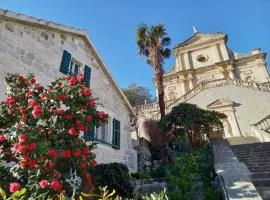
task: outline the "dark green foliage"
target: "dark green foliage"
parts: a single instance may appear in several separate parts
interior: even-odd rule
[[[183,153],[182,155],[175,157],[173,162],[169,169],[166,173],[166,178],[168,182],[169,191],[168,193],[171,200],[195,200],[200,199],[201,196],[203,199],[212,200],[220,200],[221,198],[220,193],[210,186],[210,181],[214,179],[213,175],[214,173],[211,153],[209,145],[206,145],[202,148],[197,149],[191,153]]]
[[[133,173],[132,172],[131,176],[136,179],[151,179],[152,177],[151,172],[145,171],[139,171],[141,172]]]
[[[195,105],[194,104],[182,103],[172,109],[172,111],[160,120],[159,124],[163,131],[164,132],[175,137],[179,137],[182,134],[187,135],[192,149],[199,147],[203,145],[205,141],[205,136],[209,137],[210,134],[214,131],[222,129],[223,127],[221,120],[222,118],[226,118],[225,114],[214,111],[203,110]]]
[[[123,164],[119,163],[111,163],[109,164],[100,164],[90,169],[90,173],[92,177],[95,187],[97,188],[100,186],[108,186],[108,190],[112,191],[114,189],[116,190],[118,195],[123,197],[126,198],[131,198],[132,196],[133,188],[131,182],[131,178],[129,174],[128,168]]]
[[[153,101],[152,97],[148,88],[141,86],[137,86],[136,84],[132,84],[126,88],[121,89],[126,96],[132,106],[142,105],[145,103],[145,99],[147,103],[152,103]]]

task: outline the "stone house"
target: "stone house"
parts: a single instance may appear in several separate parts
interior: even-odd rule
[[[57,77],[66,74],[70,74],[83,73],[87,84],[89,84],[95,98],[98,98],[98,110],[102,110],[109,115],[109,123],[94,130],[93,135],[100,142],[94,151],[97,157],[96,159],[98,163],[120,162],[126,164],[131,172],[137,172],[137,154],[132,145],[130,120],[135,114],[133,109],[113,78],[109,70],[98,52],[89,38],[86,31],[44,20],[31,17],[5,10],[0,9],[0,77],[0,99],[4,98],[6,87],[4,83],[4,78],[7,73],[17,73],[25,75],[31,72],[35,74],[40,84],[46,86]]]

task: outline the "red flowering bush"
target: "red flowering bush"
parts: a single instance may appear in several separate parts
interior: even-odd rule
[[[83,135],[88,132],[91,124],[100,125],[106,122],[108,117],[104,112],[98,112],[96,109],[96,103],[91,94],[91,90],[86,87],[81,74],[76,77],[71,76],[59,78],[55,81],[46,89],[39,85],[32,74],[25,77],[14,74],[10,74],[5,78],[8,85],[7,98],[0,105],[1,116],[0,117],[0,154],[2,155],[1,162],[7,164],[13,176],[14,181],[9,184],[9,189],[12,193],[23,187],[27,188],[26,196],[30,198],[43,194],[47,198],[51,198],[62,192],[68,195],[72,193],[74,187],[80,192],[82,182],[87,185],[91,185],[91,177],[87,170],[90,165],[96,165],[95,156],[91,151],[93,144],[86,145]]]

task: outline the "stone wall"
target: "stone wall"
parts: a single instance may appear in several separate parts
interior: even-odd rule
[[[269,115],[270,111],[269,103],[270,97],[270,92],[259,91],[249,88],[239,87],[232,85],[225,85],[223,86],[206,89],[202,91],[195,96],[186,102],[195,104],[204,109],[207,109],[207,105],[219,99],[226,99],[234,102],[235,115],[239,125],[241,132],[243,136],[251,135],[251,125],[254,124],[268,115]]]
[[[36,26],[32,23],[28,24],[26,21],[20,22],[14,19],[11,21],[7,18],[0,15],[0,99],[3,100],[6,87],[4,83],[4,78],[7,73],[19,73],[23,75],[32,72],[37,76],[37,80],[43,85],[47,85],[57,77],[62,75],[59,71],[60,64],[62,59],[63,51],[65,50],[71,53],[74,58],[84,65],[90,66],[92,70],[90,86],[93,91],[94,97],[98,97],[98,109],[107,112],[111,118],[117,118],[121,123],[121,135],[120,150],[113,149],[111,146],[107,146],[103,144],[99,144],[95,152],[97,156],[97,162],[121,162],[127,165],[132,172],[137,172],[137,166],[136,161],[137,154],[132,147],[130,134],[129,117],[131,113],[121,95],[112,80],[107,71],[100,64],[95,52],[86,44],[84,39],[79,35],[71,34],[52,29],[47,29],[46,26]],[[23,19],[28,18],[24,16]]]

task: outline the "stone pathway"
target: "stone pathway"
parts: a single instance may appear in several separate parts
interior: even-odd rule
[[[213,140],[212,142],[214,153],[214,163],[215,169],[218,175],[223,177],[228,199],[233,200],[262,200],[262,199],[256,189],[249,177],[250,172],[249,171],[244,163],[239,161],[233,152],[227,140],[221,139],[217,140]]]

